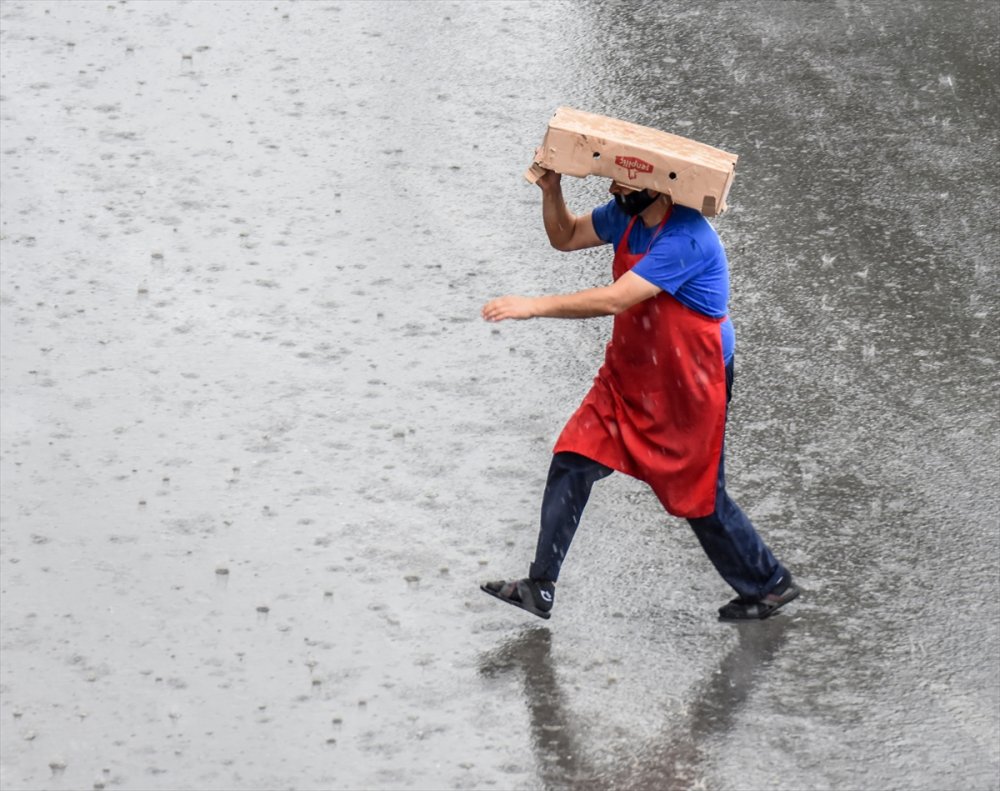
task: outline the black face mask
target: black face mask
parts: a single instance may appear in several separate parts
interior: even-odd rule
[[[631,191],[624,194],[618,193],[614,194],[614,199],[617,205],[629,216],[636,216],[650,206],[657,199],[649,194],[647,190]]]

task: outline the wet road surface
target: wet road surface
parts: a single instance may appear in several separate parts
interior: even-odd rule
[[[998,7],[978,2],[684,3],[6,2],[0,5],[2,224],[0,231],[0,507],[0,784],[5,788],[415,788],[1000,789],[1000,523],[997,370]],[[683,522],[666,517],[644,485],[617,475],[597,486],[560,582],[554,617],[544,624],[479,593],[479,580],[524,573],[534,548],[537,511],[552,441],[592,381],[610,326],[608,321],[484,324],[477,310],[492,295],[578,289],[607,280],[610,252],[557,253],[546,246],[537,191],[520,178],[553,110],[563,104],[664,128],[740,154],[729,212],[714,221],[730,253],[738,376],[727,439],[729,488],[803,586],[803,597],[770,622],[720,625],[714,611],[729,595]],[[565,180],[568,202],[579,213],[605,198],[606,182]]]

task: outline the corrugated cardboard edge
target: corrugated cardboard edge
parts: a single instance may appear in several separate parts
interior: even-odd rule
[[[542,177],[546,171],[546,169],[536,162],[533,162],[529,168],[524,172],[524,177],[529,183],[534,184]]]

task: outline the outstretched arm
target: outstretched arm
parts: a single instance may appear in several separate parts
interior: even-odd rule
[[[507,319],[524,319],[540,317],[559,318],[587,318],[618,314],[638,303],[658,294],[662,289],[632,272],[628,272],[611,285],[589,289],[570,294],[533,297],[510,295],[491,300],[482,307],[482,316],[486,321],[495,322]]]

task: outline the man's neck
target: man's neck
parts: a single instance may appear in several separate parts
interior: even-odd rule
[[[640,214],[641,219],[647,228],[653,228],[659,225],[672,207],[672,202],[668,196],[662,196]]]

